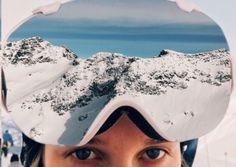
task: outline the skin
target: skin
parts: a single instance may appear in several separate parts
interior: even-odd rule
[[[140,130],[136,126],[126,115],[123,115],[112,127],[105,132],[101,134],[96,136],[87,144],[83,146],[79,147],[64,147],[48,145],[45,146],[43,159],[45,167],[113,167],[177,167],[181,167],[181,159],[180,144],[176,142],[161,142],[148,137]],[[87,154],[82,153],[84,149]]]

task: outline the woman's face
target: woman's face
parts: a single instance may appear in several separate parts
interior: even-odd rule
[[[161,142],[148,137],[141,131],[136,126],[126,115],[123,115],[112,127],[105,132],[101,134],[96,136],[87,144],[80,147],[65,147],[46,145],[45,147],[43,159],[45,167],[144,167],[181,167],[181,159],[180,144],[176,142]]]

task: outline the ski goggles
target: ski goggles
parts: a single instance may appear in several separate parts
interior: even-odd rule
[[[170,141],[184,141],[200,137],[216,127],[223,117],[227,109],[231,92],[231,71],[229,54],[222,54],[224,51],[190,56],[168,51],[166,54],[155,58],[130,58],[122,55],[101,53],[91,58],[74,60],[78,63],[66,72],[50,82],[45,88],[40,88],[36,91],[25,94],[21,94],[8,108],[14,121],[27,136],[41,143],[65,145],[82,145],[88,142],[97,133],[104,123],[112,113],[121,107],[127,106],[135,109],[151,126],[163,139]],[[14,98],[9,95],[9,102]],[[28,74],[25,78],[31,78]]]
[[[82,145],[86,143],[102,130],[103,125],[114,112],[125,107],[133,108],[136,112],[129,112],[130,119],[134,121],[141,116],[141,120],[145,120],[158,135],[164,140],[181,142],[200,137],[215,128],[222,119],[227,109],[231,93],[231,66],[229,52],[225,50],[218,50],[195,54],[185,54],[176,52],[169,50],[164,50],[157,56],[153,58],[141,58],[129,57],[115,53],[108,53],[102,52],[95,55],[91,58],[84,59],[80,59],[65,49],[59,53],[58,51],[38,57],[33,54],[33,58],[29,56],[29,62],[27,59],[18,59],[16,63],[22,64],[4,69],[9,82],[8,87],[9,91],[8,96],[8,109],[14,121],[27,136],[40,143],[64,145]],[[26,41],[28,43],[43,43],[47,47],[46,42],[39,38],[33,38]],[[5,83],[4,78],[1,83]],[[5,84],[1,84],[4,89]]]

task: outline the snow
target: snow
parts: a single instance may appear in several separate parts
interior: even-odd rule
[[[223,49],[202,53],[191,54],[181,53],[170,50],[163,50],[159,56],[145,59],[136,57],[128,57],[119,53],[100,52],[87,59],[80,59],[72,52],[66,48],[55,46],[44,40],[39,37],[30,38],[7,44],[7,48],[0,59],[1,65],[4,69],[7,81],[8,93],[8,105],[15,122],[30,136],[46,143],[53,143],[63,141],[63,132],[66,133],[67,128],[75,127],[70,133],[76,136],[78,140],[83,138],[79,134],[87,131],[86,126],[93,122],[99,111],[104,110],[106,104],[112,105],[116,97],[127,95],[132,96],[136,104],[141,104],[150,110],[155,106],[159,105],[159,109],[163,110],[162,117],[152,112],[145,116],[152,122],[152,117],[157,117],[159,122],[165,122],[159,125],[168,132],[172,133],[177,130],[172,127],[170,123],[181,122],[192,120],[192,124],[188,124],[185,128],[191,127],[201,129],[195,134],[209,130],[206,124],[197,124],[201,118],[198,114],[204,114],[205,108],[210,108],[215,110],[215,120],[211,120],[213,126],[218,123],[224,114],[223,110],[227,107],[229,101],[231,74],[229,52]],[[204,159],[206,152],[205,142],[216,142],[222,144],[212,139],[225,139],[225,137],[233,132],[232,130],[219,137],[214,137],[214,133],[206,138],[202,138],[197,156],[197,162],[202,163],[196,166],[206,166]],[[170,116],[174,114],[174,111],[185,112],[192,112],[197,113],[194,119],[188,115],[178,115],[170,121]],[[74,125],[69,122],[65,122],[65,120],[73,120],[82,116],[88,118],[86,123]],[[49,139],[42,135],[54,133],[56,139]],[[234,124],[230,117],[226,117],[222,126],[225,127],[230,120]],[[217,91],[219,94],[220,99],[213,99]],[[208,113],[205,122],[208,122],[212,115]],[[192,132],[188,130],[184,136],[189,136]],[[223,144],[218,151],[221,151],[226,148]],[[189,104],[178,105],[188,100]],[[210,157],[211,161],[215,163],[215,157]],[[222,156],[222,151],[216,156],[218,157]],[[195,97],[188,96],[195,92]],[[222,135],[224,128],[219,130]],[[24,121],[29,117],[32,119],[27,119],[27,125]],[[155,99],[150,96],[157,95]],[[213,101],[207,101],[212,97]],[[217,102],[213,105],[209,102]],[[60,123],[64,120],[65,125]],[[81,112],[74,112],[79,109]],[[206,145],[209,149],[212,146]],[[211,154],[214,155],[214,148]],[[202,112],[198,111],[201,107]],[[77,141],[73,141],[75,145]]]
[[[201,166],[208,167],[235,167],[236,161],[236,145],[235,141],[236,135],[235,137],[236,131],[236,114],[234,110],[230,111],[229,109],[224,118],[218,126],[212,131],[208,134],[200,138],[199,142],[199,146],[197,150],[197,153],[194,165],[193,167],[197,167]],[[235,98],[234,101],[236,100]]]
[[[3,133],[7,129],[12,136],[14,142],[14,146],[9,148],[9,152],[7,157],[4,157],[2,154],[2,162],[1,167],[8,167],[9,163],[10,163],[10,159],[12,154],[18,154],[20,156],[22,144],[22,134],[20,130],[19,130],[15,124],[11,119],[9,115],[5,113],[4,116],[0,117],[1,123],[1,128]]]
[[[9,163],[10,165],[9,161],[10,163],[11,153],[10,155],[9,153],[7,157],[2,156],[2,160],[1,167],[8,167]]]

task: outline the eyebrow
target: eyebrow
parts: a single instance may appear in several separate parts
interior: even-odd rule
[[[154,139],[147,139],[145,142],[146,145],[161,144],[167,142],[165,141]]]
[[[102,141],[96,138],[92,138],[87,144],[96,145],[104,145],[106,144]]]

